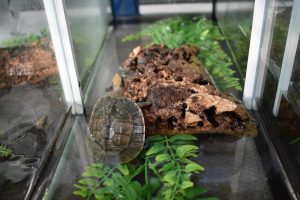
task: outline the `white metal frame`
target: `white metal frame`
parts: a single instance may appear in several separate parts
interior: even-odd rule
[[[68,107],[72,106],[72,114],[83,114],[83,107],[82,94],[79,81],[77,69],[72,46],[72,41],[69,33],[65,11],[64,1],[60,0],[43,0],[49,26],[50,32],[52,39],[54,49],[59,71],[66,102]]]
[[[265,18],[267,12],[268,6],[268,0],[256,0],[254,6],[253,22],[252,25],[251,35],[249,51],[248,59],[246,76],[245,83],[243,98],[244,103],[247,108],[250,109],[252,108],[252,104],[255,92],[257,77],[258,72],[259,68],[259,62],[260,58],[261,48],[263,41],[264,28]]]
[[[276,94],[273,110],[273,115],[276,116],[278,115],[282,95],[286,96],[289,88],[289,85],[293,69],[294,62],[298,44],[300,31],[300,0],[295,0],[293,5],[291,17],[285,49],[282,65],[280,75],[279,81]]]
[[[254,95],[252,101],[252,108],[255,109],[257,108],[256,101],[256,99],[260,99],[262,95],[263,94],[267,71],[268,65],[267,67],[267,62],[270,52],[273,36],[273,31],[276,18],[275,12],[275,8],[276,0],[269,0],[267,7],[268,5],[267,13],[265,13],[264,32],[262,35],[262,45],[260,48],[260,54],[258,63],[257,67],[257,71],[256,82],[254,90]]]

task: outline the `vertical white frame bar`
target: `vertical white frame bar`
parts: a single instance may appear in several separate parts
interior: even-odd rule
[[[291,77],[296,53],[299,39],[300,27],[300,0],[295,0],[293,5],[290,23],[288,33],[287,40],[285,48],[283,60],[281,69],[279,81],[273,108],[273,116],[277,116],[279,111],[282,95],[286,95],[288,90]]]
[[[270,51],[272,43],[274,28],[276,19],[275,10],[276,0],[269,0],[267,9],[265,15],[264,29],[262,45],[260,48],[260,55],[258,63],[257,68],[256,82],[254,90],[254,95],[252,101],[252,105],[256,110],[257,105],[256,101],[257,97],[259,100],[263,94],[267,71],[267,63],[270,53]]]
[[[59,71],[61,80],[66,102],[68,107],[71,106],[73,114],[83,114],[83,106],[82,95],[76,66],[76,62],[74,56],[72,45],[72,41],[69,33],[65,11],[64,6],[64,0],[43,0],[48,22],[54,49]]]
[[[248,109],[252,109],[252,103],[254,98],[257,76],[259,67],[260,51],[262,44],[263,40],[264,28],[265,18],[268,6],[268,0],[256,0],[254,6],[254,11],[253,18],[251,35],[249,51],[248,58],[247,69],[245,83],[243,96],[243,100],[245,105]]]

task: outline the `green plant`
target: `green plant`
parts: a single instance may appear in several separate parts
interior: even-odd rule
[[[48,81],[50,85],[59,86],[60,82],[59,77],[58,77],[55,75],[47,77],[47,81]]]
[[[300,137],[296,137],[296,138],[292,140],[289,144],[294,144],[299,142],[300,141]]]
[[[250,12],[246,15],[245,13],[239,14],[241,13],[235,13],[237,14],[226,16],[226,17],[221,25],[221,31],[224,36],[225,36],[225,40],[226,44],[235,66],[240,76],[243,80],[245,79],[247,66],[249,46],[250,42],[251,30],[252,20],[251,16],[249,19]]]
[[[198,55],[199,59],[204,62],[204,66],[212,76],[218,87],[222,90],[231,89],[242,90],[239,79],[234,76],[235,72],[230,67],[232,63],[230,58],[222,49],[219,42],[225,39],[217,27],[211,22],[202,17],[196,17],[192,18],[186,17],[174,17],[159,21],[145,28],[141,31],[123,38],[123,42],[141,39],[141,38],[146,37],[150,38],[150,43],[163,44],[170,48],[175,48],[185,44],[190,44],[199,47],[200,51]]]
[[[6,158],[11,156],[12,154],[12,150],[5,146],[0,144],[0,158]]]
[[[118,165],[111,168],[107,167],[100,163],[94,163],[85,168],[85,172],[81,175],[86,178],[79,180],[79,183],[74,185],[78,190],[74,191],[74,194],[82,197],[86,199],[131,199],[133,200],[138,199],[139,194],[142,190],[141,185],[136,181],[131,180],[135,177],[137,169],[131,168],[127,165]],[[134,169],[136,172],[133,172]]]
[[[196,174],[204,171],[203,167],[197,163],[191,160],[191,158],[197,157],[198,147],[192,144],[192,141],[197,140],[197,138],[193,136],[189,135],[176,135],[171,137],[163,136],[155,136],[149,137],[147,142],[150,147],[145,153],[146,157],[146,163],[159,179],[162,184],[162,186],[159,192],[160,199],[194,199],[200,195],[206,193],[206,189],[197,187],[196,188],[191,180],[192,174]]]
[[[198,147],[192,144],[196,137],[188,135],[178,135],[170,137],[169,136],[152,136],[147,138],[145,147],[141,154],[136,158],[143,163],[138,166],[131,164],[124,164],[111,167],[98,163],[94,163],[86,167],[81,179],[77,184],[73,185],[78,189],[73,193],[86,199],[128,199],[132,200],[137,199],[163,199],[170,200],[191,199],[214,200],[219,199],[214,197],[199,197],[206,193],[206,189],[195,186],[191,180],[191,176],[201,172],[205,169],[200,165],[190,159],[197,156]]]
[[[18,36],[12,39],[9,39],[2,42],[3,46],[6,47],[20,47],[25,46],[32,43],[36,42],[45,37],[49,37],[49,31],[46,29],[42,29],[40,33],[41,34],[29,34],[25,36]]]

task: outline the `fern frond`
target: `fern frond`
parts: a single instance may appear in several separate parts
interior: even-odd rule
[[[12,150],[5,146],[0,144],[0,158],[6,158],[11,156],[12,154]]]
[[[197,139],[194,136],[181,134],[183,135],[177,135],[170,137],[164,136],[160,136],[162,138],[153,142],[153,140],[150,136],[147,141],[150,146],[146,153],[146,159],[149,163],[149,167],[160,179],[162,186],[159,192],[164,199],[172,200],[181,199],[193,199],[206,192],[199,187],[195,187],[191,179],[192,174],[198,173],[204,171],[203,167],[189,158],[197,157],[198,147],[193,145],[193,141]],[[157,140],[158,136],[155,136]]]
[[[73,194],[81,197],[87,199],[103,199],[107,200],[112,199],[130,199],[134,200],[139,198],[142,188],[139,182],[131,180],[134,176],[132,175],[136,169],[134,170],[125,164],[116,166],[111,168],[104,165],[100,163],[92,163],[91,165],[87,166],[82,174],[83,178],[79,180],[77,184],[73,184],[76,189]]]

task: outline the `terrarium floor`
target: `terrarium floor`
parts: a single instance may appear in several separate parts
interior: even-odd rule
[[[273,199],[267,180],[267,177],[265,172],[253,138],[249,137],[236,138],[236,137],[221,135],[200,135],[197,144],[200,149],[198,160],[205,168],[205,173],[197,178],[197,182],[202,186],[208,189],[210,195],[218,196],[221,199],[245,199],[249,200],[266,199]],[[125,59],[133,48],[138,45],[143,45],[147,42],[142,40],[130,43],[122,43],[121,38],[140,29],[146,24],[137,23],[139,24],[122,24],[117,26],[110,32],[96,63],[97,68],[94,73],[89,86],[86,90],[86,97],[85,105],[87,117],[81,116],[77,116],[63,153],[51,183],[47,190],[47,197],[50,199],[77,199],[72,193],[75,188],[73,184],[77,182],[85,166],[89,163],[89,158],[83,137],[88,133],[88,122],[90,114],[94,104],[98,98],[106,94],[105,89],[111,85],[111,80],[113,76],[118,70],[122,61]]]

